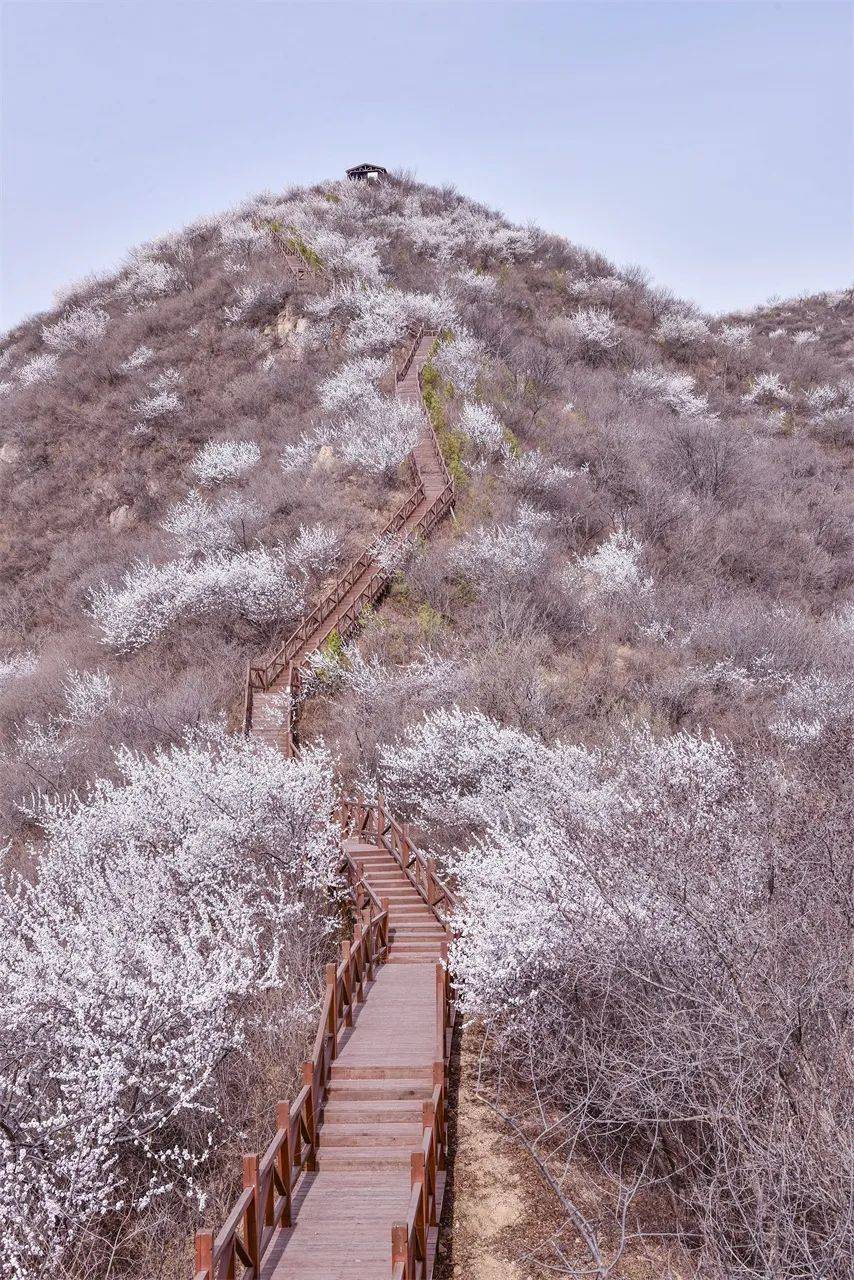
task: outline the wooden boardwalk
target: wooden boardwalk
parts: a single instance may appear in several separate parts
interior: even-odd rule
[[[335,584],[274,658],[265,665],[250,668],[246,705],[246,729],[291,754],[294,721],[287,704],[299,693],[302,663],[337,631],[343,638],[354,629],[363,608],[377,599],[390,581],[390,573],[368,550]],[[419,377],[436,341],[433,334],[421,334],[415,342],[395,380],[396,395],[422,408],[423,430],[410,458],[416,480],[416,488],[383,532],[402,539],[428,533],[453,503],[453,486],[431,424],[424,410]]]
[[[348,854],[365,865],[365,880],[379,897],[389,899],[390,957],[366,992],[366,999],[341,1039],[331,1077],[318,1140],[316,1173],[306,1173],[294,1202],[294,1226],[279,1231],[265,1257],[262,1274],[265,1280],[390,1280],[392,1224],[406,1222],[410,1198],[412,1153],[421,1149],[425,1107],[432,1095],[436,1039],[436,966],[446,946],[447,932],[387,851],[372,845],[347,841]],[[432,1272],[436,1227],[430,1227],[428,1275]],[[445,1173],[439,1172],[441,1197]]]
[[[405,828],[392,819],[379,799],[341,802],[341,855],[350,879],[356,922],[353,941],[342,944],[341,963],[327,965],[325,995],[311,1059],[303,1065],[303,1087],[294,1102],[277,1106],[276,1132],[265,1153],[244,1155],[243,1191],[219,1232],[197,1232],[194,1280],[422,1280],[432,1276],[447,1157],[446,1096],[453,1008],[446,961],[453,896],[436,875],[434,863],[412,844]],[[296,708],[303,661],[336,631],[343,637],[355,630],[361,611],[380,596],[392,576],[369,550],[350,565],[268,663],[250,667],[247,679],[244,730],[295,755]],[[410,459],[416,486],[383,532],[396,538],[427,535],[453,504],[454,488],[423,402],[419,377],[436,341],[432,334],[417,334],[395,379],[396,394],[421,406],[424,428]]]

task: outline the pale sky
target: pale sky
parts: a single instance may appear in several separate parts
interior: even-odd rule
[[[131,0],[2,0],[0,327],[51,306],[55,288],[119,264],[129,248],[262,190],[333,177],[363,159],[410,169],[424,181],[450,184],[521,222],[531,221],[608,255],[619,265],[640,263],[662,284],[714,311],[751,306],[769,298],[844,286],[854,278],[852,129],[854,120],[854,6],[846,0],[703,0],[597,0],[591,3],[483,2],[310,3]]]

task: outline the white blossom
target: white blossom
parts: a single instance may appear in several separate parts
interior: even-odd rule
[[[780,375],[776,372],[762,372],[754,376],[748,391],[742,398],[745,403],[770,404],[785,404],[790,402],[792,398],[791,392],[783,383]]]
[[[636,599],[646,594],[651,588],[653,580],[643,572],[644,549],[639,540],[627,529],[620,527],[594,551],[580,560],[570,571],[570,583],[580,582],[585,593],[591,597],[619,596],[628,599]]]
[[[569,327],[579,341],[587,358],[594,359],[619,345],[620,340],[618,323],[606,308],[592,306],[580,309],[569,318]]]
[[[35,654],[27,651],[17,654],[10,654],[4,659],[0,660],[0,687],[7,683],[33,674],[37,668],[38,664]]]
[[[672,372],[650,366],[643,369],[632,371],[629,376],[629,386],[633,390],[662,402],[678,414],[688,417],[710,417],[708,400],[704,395],[697,393],[695,379],[691,374]]]
[[[146,250],[140,250],[134,256],[124,278],[117,287],[119,293],[127,295],[133,300],[145,303],[178,291],[185,282],[181,273],[169,264],[148,255]]]
[[[224,1121],[215,1108],[213,1073],[224,1056],[242,1049],[250,999],[277,987],[292,1000],[294,1025],[306,1020],[312,1001],[299,974],[301,936],[318,927],[319,889],[331,879],[336,839],[327,818],[333,803],[329,759],[309,751],[296,763],[257,741],[209,727],[148,758],[118,750],[118,781],[98,780],[83,800],[47,802],[31,815],[45,829],[43,847],[31,850],[37,874],[31,884],[17,876],[0,893],[0,978],[5,996],[0,1031],[0,1087],[4,1101],[4,1123],[0,1130],[0,1240],[6,1277],[17,1280],[62,1269],[62,1262],[108,1214],[140,1209],[175,1184],[196,1204],[212,1142],[221,1140]]]
[[[549,516],[522,502],[513,522],[492,528],[480,527],[460,540],[454,549],[453,558],[456,565],[473,583],[481,593],[487,593],[492,589],[508,590],[517,582],[542,568],[547,552],[547,545],[543,533],[549,522]]]
[[[468,438],[479,455],[488,458],[505,458],[510,456],[510,449],[505,431],[491,406],[475,401],[466,401],[461,411],[458,424],[460,429]]]
[[[58,357],[51,353],[44,353],[32,357],[19,368],[17,375],[20,385],[25,386],[36,385],[50,380],[56,372]]]
[[[133,410],[140,420],[146,422],[169,416],[180,411],[183,405],[177,390],[181,380],[180,372],[176,368],[168,367],[155,377],[149,385],[149,394],[143,397],[133,405]]]
[[[718,344],[731,351],[738,351],[745,350],[750,346],[753,332],[753,326],[749,324],[723,324],[715,337]]]
[[[232,555],[218,551],[198,563],[182,560],[157,566],[145,561],[139,562],[126,571],[118,587],[102,586],[91,593],[88,610],[101,631],[101,642],[118,651],[135,650],[154,640],[178,622],[207,619],[232,622],[242,618],[252,625],[269,627],[293,619],[305,603],[304,586],[289,573],[290,557],[285,549],[258,547]]]
[[[210,440],[199,449],[191,463],[191,470],[197,480],[204,484],[214,485],[219,484],[226,480],[238,478],[256,466],[260,461],[261,456],[260,449],[254,442],[242,441],[218,441]]]
[[[681,348],[703,342],[709,335],[708,327],[701,317],[684,312],[674,311],[663,316],[656,327],[654,335],[659,342],[670,347]]]
[[[63,351],[79,349],[98,341],[103,335],[109,324],[109,314],[102,309],[89,307],[77,307],[67,311],[54,325],[42,327],[42,337],[46,345],[56,351]]]
[[[260,523],[263,514],[259,505],[251,499],[235,496],[226,497],[215,504],[207,502],[196,489],[192,489],[184,500],[171,508],[161,526],[177,538],[185,555],[203,554],[236,548]]]
[[[449,342],[442,342],[433,360],[434,364],[441,376],[450,382],[458,393],[468,396],[474,393],[479,375],[487,371],[488,364],[488,356],[483,344],[464,328],[457,328]]]
[[[120,371],[128,373],[145,366],[154,358],[154,350],[143,344],[135,348],[131,355],[119,365]]]

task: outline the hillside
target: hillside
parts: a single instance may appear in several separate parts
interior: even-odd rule
[[[842,1277],[852,1245],[845,1153],[850,1147],[851,748],[854,741],[854,291],[770,305],[746,316],[706,317],[629,270],[531,227],[521,228],[456,194],[398,177],[381,184],[336,182],[261,197],[134,252],[117,276],[85,282],[0,342],[0,845],[5,851],[3,987],[11,993],[0,1026],[0,1236],[15,1275],[184,1275],[188,1234],[202,1207],[228,1205],[240,1142],[260,1140],[255,1117],[292,1082],[317,1003],[316,975],[333,939],[328,900],[336,876],[327,814],[339,783],[384,790],[442,856],[464,902],[452,959],[465,1013],[484,1028],[485,1084],[570,1197],[579,1160],[605,1184],[599,1212],[566,1209],[526,1263],[532,1274],[604,1274],[621,1235],[672,1233],[703,1275]],[[300,714],[305,753],[296,764],[238,736],[246,663],[275,648],[328,578],[373,539],[405,492],[418,421],[392,394],[392,366],[420,326],[440,335],[422,377],[425,401],[458,493],[455,514],[429,542],[381,549],[398,570],[389,597],[351,643],[326,645]],[[562,1237],[566,1220],[583,1243],[575,1254]]]

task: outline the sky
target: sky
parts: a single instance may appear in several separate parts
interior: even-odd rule
[[[775,297],[842,287],[854,278],[854,5],[846,0],[657,0],[596,0],[592,2],[311,2],[188,0],[0,0],[0,329],[53,305],[54,290],[119,264],[130,248],[257,193],[334,177],[362,159],[411,170],[422,181],[450,185],[519,221],[536,223],[606,255],[618,265],[641,264],[658,283],[714,312],[746,308]]]

